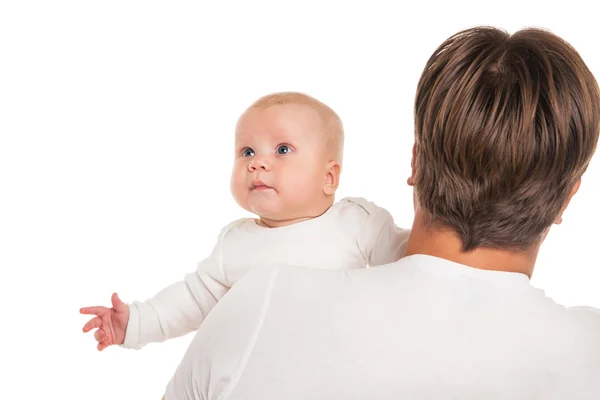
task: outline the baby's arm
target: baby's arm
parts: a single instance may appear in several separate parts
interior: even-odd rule
[[[410,230],[397,227],[390,213],[386,210],[370,202],[370,207],[365,229],[363,231],[364,254],[366,255],[369,266],[377,266],[395,262],[404,256],[407,241],[409,236]]]
[[[170,285],[151,298],[143,302],[134,302],[129,305],[130,315],[123,347],[138,349],[151,342],[161,342],[173,338],[181,336],[198,329],[201,323],[212,308],[229,290],[222,268],[221,248],[222,234],[211,255],[199,264],[197,270],[185,276],[184,280]]]

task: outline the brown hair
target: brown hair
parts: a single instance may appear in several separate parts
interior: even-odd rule
[[[264,96],[254,102],[249,108],[265,109],[275,105],[284,105],[291,104],[304,105],[309,107],[317,113],[321,119],[326,141],[326,146],[331,150],[337,161],[341,164],[342,162],[344,142],[344,133],[342,121],[336,112],[331,108],[317,99],[303,93],[297,92],[279,92]]]
[[[480,247],[523,250],[537,242],[558,216],[573,186],[585,171],[596,148],[600,129],[600,94],[597,82],[575,49],[556,35],[540,29],[525,29],[510,35],[504,31],[488,27],[478,27],[460,32],[447,39],[428,60],[419,82],[415,102],[415,171],[414,182],[416,197],[430,224],[454,230],[462,240],[464,252]]]

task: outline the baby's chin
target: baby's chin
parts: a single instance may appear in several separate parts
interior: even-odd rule
[[[285,207],[278,201],[274,199],[253,199],[248,202],[247,207],[245,207],[246,210],[264,219],[276,220],[285,219]]]

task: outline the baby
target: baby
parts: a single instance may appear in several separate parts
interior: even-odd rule
[[[231,191],[239,206],[259,217],[236,220],[222,229],[211,255],[199,264],[196,270],[144,302],[123,303],[116,294],[112,295],[112,309],[100,306],[82,308],[80,313],[97,315],[83,327],[84,333],[97,328],[94,335],[100,351],[113,344],[128,348],[140,348],[149,342],[159,342],[197,330],[210,311],[229,289],[251,269],[274,265],[288,265],[327,269],[347,269],[388,264],[402,258],[409,231],[397,228],[390,214],[385,210],[361,198],[345,198],[335,203],[334,196],[340,180],[343,148],[343,128],[339,117],[333,110],[318,100],[301,93],[288,92],[271,94],[259,99],[246,110],[238,120],[235,136],[235,157],[231,181]]]

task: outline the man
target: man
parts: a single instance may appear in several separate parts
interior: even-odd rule
[[[263,269],[239,282],[210,314],[195,337],[167,389],[166,400],[199,399],[441,399],[600,399],[600,311],[592,308],[563,308],[529,284],[540,245],[554,222],[558,224],[595,150],[600,130],[600,94],[598,84],[576,51],[557,36],[543,30],[523,30],[511,35],[497,29],[480,27],[463,31],[447,39],[428,60],[418,86],[415,105],[415,140],[412,175],[408,181],[415,193],[415,218],[404,259],[386,266],[354,271],[320,271],[305,269]]]

